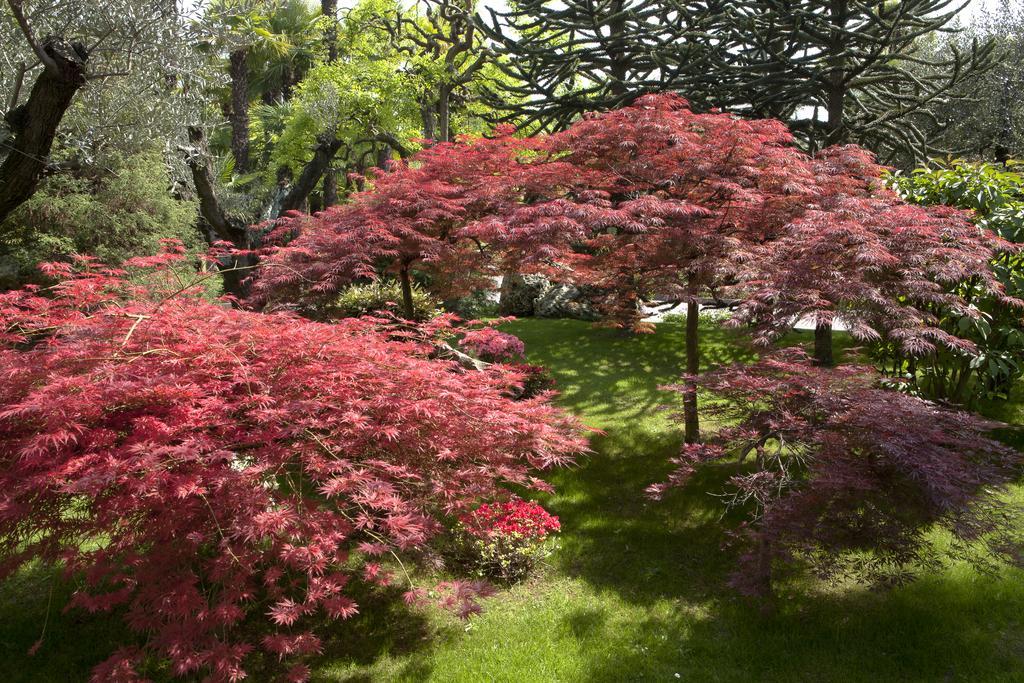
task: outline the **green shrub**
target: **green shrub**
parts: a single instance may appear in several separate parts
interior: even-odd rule
[[[909,388],[927,397],[949,399],[961,403],[975,404],[980,399],[1005,399],[1024,371],[1024,335],[1019,328],[1019,311],[987,296],[977,295],[968,286],[960,293],[971,300],[980,315],[973,317],[944,314],[940,318],[941,327],[952,334],[972,341],[978,347],[972,354],[956,354],[943,350],[909,368],[897,361],[891,368],[885,366],[885,358],[893,356],[889,349],[880,349],[884,371],[895,377],[914,379]],[[1016,171],[1021,162],[1009,162],[1004,166],[990,163],[957,160],[917,169],[909,175],[893,174],[888,178],[891,188],[909,202],[926,205],[944,204],[974,211],[977,225],[1015,243],[1024,242],[1024,175]],[[1024,299],[1024,256],[1006,253],[999,256],[992,266],[1009,295]]]
[[[0,244],[0,288],[13,288],[28,282],[41,282],[45,279],[36,267],[41,262],[66,260],[74,253],[97,256],[104,263],[116,265],[131,257],[156,254],[160,249],[160,240],[166,238],[178,239],[191,249],[204,249],[203,241],[195,226],[197,209],[195,202],[176,199],[170,195],[171,182],[161,152],[153,150],[124,158],[112,157],[106,159],[104,168],[90,168],[57,173],[46,178],[36,193],[5,220],[5,232],[14,236]]]
[[[465,320],[475,320],[499,317],[499,306],[492,293],[484,290],[477,290],[466,296],[452,301],[445,304],[446,309]]]
[[[352,285],[341,292],[325,311],[327,317],[333,319],[348,317],[357,317],[376,312],[389,311],[400,315],[402,308],[402,294],[399,282],[392,280],[379,280],[373,283]],[[412,288],[414,312],[414,319],[420,321],[432,318],[439,312],[440,302],[428,292],[414,284]]]

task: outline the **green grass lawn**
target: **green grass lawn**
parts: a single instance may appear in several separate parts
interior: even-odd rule
[[[521,320],[506,326],[525,341],[530,361],[547,366],[558,379],[562,404],[605,433],[593,437],[592,451],[574,467],[549,474],[558,492],[543,501],[563,522],[560,547],[537,577],[485,601],[485,613],[462,623],[444,614],[409,611],[399,603],[378,597],[362,603],[365,616],[331,628],[327,650],[316,666],[315,680],[326,681],[913,681],[1024,681],[1024,573],[1009,570],[991,578],[957,564],[908,586],[886,592],[859,588],[830,589],[812,584],[784,589],[777,612],[770,615],[732,594],[723,583],[734,558],[720,547],[730,520],[721,520],[721,505],[709,495],[726,476],[723,467],[707,467],[690,486],[655,504],[644,499],[643,488],[664,478],[682,435],[663,407],[675,398],[657,388],[676,379],[682,366],[683,332],[680,321],[663,322],[655,335],[630,337],[575,321]],[[59,612],[69,589],[43,568],[28,569],[0,588],[0,681],[83,681],[91,664],[104,659],[124,632],[115,619]],[[703,330],[705,366],[752,358],[732,333],[710,325]],[[41,630],[53,587],[46,641],[35,658],[25,654]],[[999,417],[1016,420],[1020,410],[1002,407]]]

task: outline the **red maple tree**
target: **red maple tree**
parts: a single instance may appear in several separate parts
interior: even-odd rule
[[[747,120],[721,113],[696,114],[681,97],[667,94],[645,96],[621,110],[589,116],[545,141],[547,154],[564,166],[571,166],[573,184],[564,185],[561,197],[522,207],[499,219],[504,223],[500,239],[513,254],[535,250],[538,243],[544,244],[550,256],[572,269],[569,278],[603,292],[599,304],[609,321],[641,332],[650,330],[640,320],[640,302],[655,295],[687,302],[686,372],[693,377],[699,371],[698,300],[702,292],[713,292],[731,279],[736,264],[752,246],[771,240],[818,190],[810,160],[796,148],[786,126],[773,120]],[[700,439],[695,385],[684,396],[687,442]],[[546,174],[543,162],[533,166]]]
[[[253,288],[253,301],[264,306],[275,301],[300,304],[322,301],[358,278],[372,278],[381,270],[394,273],[402,284],[405,315],[412,317],[412,274],[415,269],[428,277],[433,292],[449,296],[490,285],[488,277],[498,274],[491,259],[495,249],[494,235],[479,226],[496,216],[506,215],[519,203],[547,195],[564,181],[565,164],[546,164],[544,173],[527,170],[544,146],[543,138],[516,138],[511,127],[500,127],[492,139],[465,136],[454,142],[433,145],[407,160],[375,173],[370,188],[354,196],[351,202],[312,216],[295,215],[281,222],[276,231],[299,236],[285,247],[274,249],[264,262]]]
[[[384,327],[369,318],[322,325],[290,315],[246,312],[211,303],[182,288],[161,264],[180,253],[131,263],[156,268],[140,281],[89,262],[81,273],[60,265],[49,271],[63,281],[49,292],[29,289],[0,294],[0,552],[4,577],[32,558],[61,563],[86,582],[71,604],[92,611],[124,606],[127,624],[146,636],[142,648],[125,648],[95,670],[95,680],[133,680],[133,665],[149,653],[168,659],[177,676],[204,672],[213,680],[240,680],[249,654],[260,650],[293,663],[289,678],[302,681],[309,673],[301,658],[321,649],[313,625],[323,618],[349,618],[359,610],[346,587],[353,582],[385,583],[390,579],[381,559],[419,549],[442,528],[483,501],[502,497],[502,484],[547,488],[531,471],[563,463],[585,446],[577,423],[541,398],[513,401],[508,372],[465,372],[454,362],[431,360],[430,332]],[[451,595],[469,598],[472,592],[456,585]]]
[[[783,124],[768,120],[746,120],[723,113],[696,114],[676,95],[651,95],[621,110],[585,118],[558,135],[518,139],[503,129],[494,140],[468,139],[427,149],[410,162],[376,177],[373,189],[356,197],[354,203],[302,221],[300,238],[269,259],[255,288],[258,296],[294,299],[327,295],[355,277],[367,274],[369,265],[383,258],[406,284],[412,266],[429,270],[435,287],[450,291],[454,280],[467,284],[473,275],[529,270],[588,285],[603,293],[600,306],[611,322],[639,330],[639,300],[656,294],[688,301],[687,372],[698,372],[697,299],[702,291],[716,288],[729,279],[735,262],[749,245],[766,242],[819,191],[811,161],[793,146],[793,139]],[[688,395],[687,439],[698,439],[695,393]]]
[[[832,365],[832,323],[843,322],[855,338],[864,341],[888,340],[903,354],[913,358],[934,351],[936,344],[968,352],[972,345],[937,327],[942,314],[978,315],[970,300],[980,294],[993,296],[1007,304],[1019,306],[1024,304],[1005,296],[990,264],[999,251],[1013,248],[1008,242],[971,224],[967,213],[947,207],[923,207],[907,203],[880,185],[881,169],[866,150],[850,146],[824,150],[814,164],[822,190],[805,213],[788,224],[778,238],[752,250],[742,276],[741,297],[745,300],[733,324],[754,323],[756,341],[769,344],[790,329],[798,319],[816,322],[815,359],[821,365]]]

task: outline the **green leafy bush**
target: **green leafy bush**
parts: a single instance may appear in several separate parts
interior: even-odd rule
[[[465,320],[474,320],[498,317],[500,315],[498,303],[493,297],[492,293],[484,290],[477,290],[464,297],[445,303],[445,308]]]
[[[963,291],[962,295],[975,305],[981,316],[975,317],[945,315],[941,320],[942,328],[957,336],[971,340],[977,346],[976,351],[967,355],[944,352],[906,368],[901,362],[891,368],[883,368],[889,375],[902,376],[910,372],[915,380],[910,387],[927,397],[951,399],[963,403],[972,403],[980,399],[1005,398],[1024,370],[1024,336],[1020,329],[1021,311],[1003,305],[989,296],[981,296],[972,291]],[[975,211],[977,225],[1013,242],[1024,243],[1024,176],[1015,170],[1022,162],[1009,162],[1005,165],[957,160],[918,169],[908,175],[894,174],[889,177],[890,186],[905,200],[919,204],[944,204]],[[1024,297],[1024,256],[1004,252],[992,265],[1007,294],[1019,298]]]
[[[46,178],[37,192],[7,219],[8,233],[15,236],[0,245],[0,288],[14,288],[28,282],[40,282],[45,280],[36,265],[42,262],[67,260],[72,254],[90,254],[105,263],[117,265],[132,257],[159,253],[162,239],[177,239],[190,248],[199,249],[203,241],[195,226],[196,203],[173,198],[169,190],[171,182],[161,153],[154,150],[126,157],[107,157],[104,168],[77,169],[73,172],[60,172]]]
[[[332,319],[350,317],[357,317],[376,312],[389,311],[397,313],[401,310],[402,294],[399,282],[392,280],[380,280],[367,284],[357,284],[344,289],[325,311],[327,317]],[[437,315],[440,305],[438,300],[415,283],[412,288],[414,312],[414,319],[420,321],[429,319]]]

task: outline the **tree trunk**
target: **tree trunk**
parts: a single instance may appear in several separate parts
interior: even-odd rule
[[[390,146],[385,143],[377,150],[376,161],[376,167],[382,169],[386,169],[388,163],[392,158],[392,150]]]
[[[817,366],[829,367],[834,364],[833,351],[833,327],[831,322],[827,323],[820,323],[816,325],[814,336],[814,361]]]
[[[338,191],[337,174],[333,167],[329,165],[324,173],[323,182],[323,200],[322,204],[324,209],[334,206],[338,203]]]
[[[450,98],[451,92],[448,86],[443,85],[439,87],[438,110],[438,142],[449,142],[451,139],[450,116]]]
[[[845,125],[845,98],[847,87],[845,30],[849,15],[847,0],[831,0],[829,8],[831,27],[827,60],[829,65],[828,84],[826,95],[827,127],[827,140],[820,148],[832,145],[845,144],[849,135]]]
[[[628,66],[628,58],[626,54],[630,37],[626,35],[624,10],[625,0],[616,0],[612,3],[610,12],[613,18],[609,23],[609,39],[608,48],[609,58],[611,62],[609,70],[610,79],[609,90],[616,98],[620,98],[627,94],[629,89],[627,84]]]
[[[324,40],[326,45],[327,57],[326,63],[330,64],[336,61],[338,56],[337,41],[337,0],[321,0],[321,13],[328,20],[324,36]],[[332,164],[328,164],[323,176],[323,200],[322,205],[324,209],[328,208],[338,203],[338,186],[336,172]]]
[[[56,69],[44,68],[36,80],[25,104],[11,109],[5,117],[12,135],[4,144],[7,154],[0,168],[0,224],[16,208],[34,194],[45,169],[57,129],[74,96],[86,81],[85,67],[88,55],[83,50],[49,39],[42,48],[55,64]]]
[[[313,158],[305,165],[299,177],[281,203],[281,213],[288,211],[300,210],[326,170],[332,162],[335,155],[341,147],[343,143],[332,136],[324,136],[319,142],[314,152]]]
[[[231,148],[235,163],[235,173],[248,173],[250,167],[249,146],[248,56],[247,47],[231,52],[229,56],[231,89],[231,113],[230,117],[231,131]]]
[[[320,4],[322,15],[328,19],[324,37],[327,49],[327,63],[332,63],[338,58],[337,39],[337,0],[321,0]]]
[[[237,249],[246,251],[249,247],[245,226],[231,219],[220,204],[215,190],[214,175],[209,165],[204,133],[200,127],[190,126],[188,130],[189,139],[193,146],[186,158],[199,199],[200,216],[217,239],[229,242]],[[225,292],[241,300],[248,295],[248,287],[245,281],[255,263],[255,257],[247,255],[229,257],[220,267]]]
[[[415,316],[415,312],[410,272],[408,265],[403,265],[399,272],[399,276],[402,294],[404,316],[409,320],[414,320]]]
[[[696,443],[700,441],[699,426],[699,419],[697,407],[697,391],[696,376],[699,371],[699,304],[697,298],[697,289],[695,280],[691,276],[688,286],[688,294],[685,343],[686,357],[686,376],[683,395],[684,429],[685,442],[689,444]]]
[[[757,584],[756,588],[757,596],[766,600],[770,600],[773,594],[773,585],[772,556],[770,544],[762,534],[758,539],[757,544],[757,559],[758,569]],[[768,610],[772,609],[770,602],[765,605]]]
[[[435,104],[425,96],[420,106],[424,138],[428,140],[435,140],[436,131],[436,111]]]

